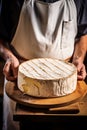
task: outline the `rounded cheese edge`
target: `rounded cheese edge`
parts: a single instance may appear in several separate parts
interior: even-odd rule
[[[41,80],[30,78],[26,76],[20,72],[18,72],[18,88],[24,93],[32,96],[41,97],[57,97],[64,96],[70,94],[76,90],[77,82],[77,71],[75,68],[75,72],[71,75],[65,78],[63,78],[55,80]]]

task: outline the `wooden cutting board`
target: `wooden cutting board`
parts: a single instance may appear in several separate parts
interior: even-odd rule
[[[15,101],[21,104],[37,108],[49,108],[62,107],[75,103],[79,101],[84,97],[87,92],[87,86],[85,82],[83,81],[78,81],[77,86],[76,92],[75,90],[73,93],[66,96],[55,98],[38,98],[32,97],[23,93],[20,91],[15,83],[9,81],[8,83],[7,81],[6,88],[6,92],[9,97]]]

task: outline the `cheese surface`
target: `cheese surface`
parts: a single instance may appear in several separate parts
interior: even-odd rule
[[[33,59],[25,62],[21,64],[20,64],[18,72],[18,88],[23,92],[26,94],[33,96],[40,97],[57,97],[66,95],[71,93],[75,91],[76,90],[77,80],[77,70],[75,66],[71,63],[56,59],[46,58],[36,58],[38,59]]]

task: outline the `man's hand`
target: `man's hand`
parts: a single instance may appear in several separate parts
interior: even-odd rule
[[[0,40],[0,54],[5,61],[6,62],[3,69],[3,72],[7,80],[12,81],[16,80],[17,78],[18,73],[19,61],[18,60],[10,50],[5,46],[4,45],[4,41]]]
[[[76,40],[75,47],[73,55],[72,61],[77,68],[78,76],[78,80],[84,80],[85,79],[87,74],[86,73],[86,69],[84,64],[84,60],[86,55],[87,49],[87,35],[85,35],[81,36],[77,41]]]
[[[77,67],[77,73],[78,75],[77,76],[78,80],[84,80],[85,79],[87,74],[86,73],[86,69],[84,64],[78,59],[73,61],[74,65]]]
[[[3,69],[3,72],[7,80],[11,81],[15,81],[17,79],[18,73],[19,62],[17,58],[14,56],[11,57],[7,59]]]

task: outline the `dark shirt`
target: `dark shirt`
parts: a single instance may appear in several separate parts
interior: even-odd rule
[[[21,9],[24,0],[0,0],[0,38],[1,38],[9,42],[11,41],[14,35],[18,22]],[[77,8],[78,24],[78,32],[77,37],[79,37],[83,35],[87,34],[87,0],[74,0]],[[48,2],[53,2],[58,0],[43,0],[41,1]]]
[[[77,9],[77,13],[78,27],[78,32],[77,36],[79,37],[83,35],[87,34],[87,0],[74,0],[76,4]]]
[[[10,42],[12,38],[14,35],[18,22],[21,9],[22,5],[24,0],[0,0],[0,38],[1,38],[9,42]]]

